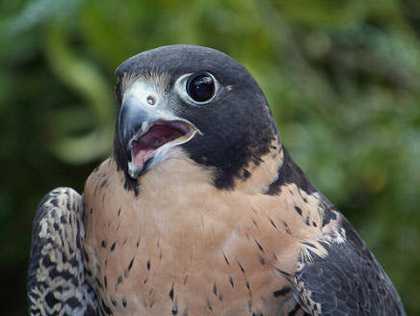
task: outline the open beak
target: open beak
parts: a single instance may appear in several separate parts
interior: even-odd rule
[[[192,139],[196,133],[201,133],[192,123],[184,119],[173,116],[173,114],[163,110],[158,110],[153,107],[143,104],[135,96],[129,96],[123,100],[118,119],[118,136],[120,142],[128,160],[128,174],[134,179],[147,172],[161,161],[166,155],[169,150],[174,147],[185,143]]]

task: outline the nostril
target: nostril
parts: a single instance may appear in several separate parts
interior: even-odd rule
[[[155,105],[156,101],[156,98],[153,96],[149,95],[150,96],[147,96],[146,101],[149,105],[153,105],[151,106]]]

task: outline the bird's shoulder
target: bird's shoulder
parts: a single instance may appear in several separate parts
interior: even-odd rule
[[[387,315],[406,315],[401,300],[391,281],[359,235],[348,221],[342,214],[338,213],[339,222],[336,236],[327,238],[322,242],[326,251],[326,255],[322,256],[312,253],[308,256],[301,255],[298,261],[296,273],[292,281],[294,285],[298,300],[304,308],[314,315],[370,315],[374,314]]]
[[[343,315],[353,314],[364,315],[376,314],[397,315],[405,315],[400,298],[392,283],[363,240],[349,222],[328,199],[313,186],[304,173],[296,164],[285,150],[284,155],[284,162],[279,170],[278,179],[269,186],[268,194],[276,196],[284,203],[284,213],[295,215],[287,221],[290,231],[300,230],[296,245],[301,245],[296,262],[294,275],[289,278],[295,292],[295,296],[299,303],[309,312],[314,315],[326,314]]]
[[[84,261],[83,239],[84,235],[84,204],[82,196],[70,188],[61,187],[55,189],[46,195],[39,204],[33,221],[32,232],[32,240],[27,284],[28,290],[29,310],[30,314],[44,314],[48,315],[63,311],[69,314],[92,315],[96,312],[95,296],[91,287],[86,280]]]

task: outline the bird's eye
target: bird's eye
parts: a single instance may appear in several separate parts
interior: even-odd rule
[[[195,101],[199,103],[204,103],[212,99],[215,93],[215,79],[208,73],[197,73],[199,74],[194,74],[189,77],[186,86],[187,94]]]

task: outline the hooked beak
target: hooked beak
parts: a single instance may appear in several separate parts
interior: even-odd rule
[[[196,133],[201,133],[192,123],[184,119],[176,117],[168,111],[161,110],[159,111],[152,107],[144,104],[135,97],[131,95],[123,99],[118,119],[118,137],[128,161],[128,173],[131,178],[135,179],[150,170],[162,160],[171,148],[185,143],[192,139]]]

